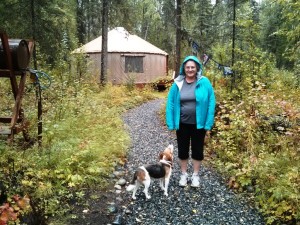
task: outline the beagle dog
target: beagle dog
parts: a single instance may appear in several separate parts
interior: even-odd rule
[[[160,179],[160,186],[163,191],[164,191],[164,195],[168,196],[168,187],[171,174],[172,170],[173,158],[173,153],[174,147],[171,143],[164,151],[159,153],[159,161],[157,164],[153,164],[142,166],[141,166],[135,171],[131,184],[125,189],[128,191],[133,191],[132,198],[136,200],[136,191],[138,190],[139,186],[144,185],[144,192],[147,199],[150,199],[151,197],[148,192],[149,187],[151,182],[151,178]]]

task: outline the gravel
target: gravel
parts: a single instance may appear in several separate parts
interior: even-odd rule
[[[238,194],[227,188],[223,178],[212,169],[204,166],[201,167],[200,176],[201,183],[199,188],[193,188],[189,185],[184,188],[178,186],[180,174],[180,169],[177,156],[177,146],[175,133],[167,129],[160,119],[158,113],[163,106],[165,99],[158,99],[147,102],[127,112],[123,117],[124,122],[132,140],[132,144],[129,151],[126,165],[122,168],[124,175],[121,179],[125,179],[127,184],[122,180],[121,186],[122,190],[115,193],[124,201],[122,205],[119,209],[112,224],[119,224],[132,225],[136,224],[151,225],[179,225],[188,224],[199,225],[203,224],[225,225],[246,224],[256,225],[265,224],[263,218],[257,210],[250,202],[249,199]],[[163,192],[159,187],[159,182],[154,180],[151,185],[149,191],[152,199],[146,200],[142,187],[137,191],[136,200],[131,199],[131,192],[126,192],[125,189],[127,185],[131,180],[135,169],[142,164],[157,163],[158,153],[165,148],[170,144],[174,145],[175,160],[172,174],[169,186],[169,197],[164,196]],[[191,175],[192,167],[189,163],[189,172]]]

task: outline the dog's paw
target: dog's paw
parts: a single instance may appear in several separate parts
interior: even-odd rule
[[[164,192],[164,195],[168,197],[168,193],[166,192]]]
[[[136,196],[132,196],[132,199],[135,200],[136,200]]]
[[[147,197],[146,195],[146,199],[149,199],[147,200],[151,199],[151,197],[149,194]]]

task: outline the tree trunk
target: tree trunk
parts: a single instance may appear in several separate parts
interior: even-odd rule
[[[174,67],[175,73],[175,77],[177,77],[179,73],[180,66],[181,52],[181,36],[182,38],[181,29],[181,23],[182,7],[181,9],[182,4],[182,0],[176,0],[176,45],[175,60]]]
[[[235,28],[236,24],[235,26],[236,22],[236,0],[233,0],[233,26],[232,41],[232,66],[234,65],[235,57],[235,36],[236,28],[235,30],[236,26]]]
[[[77,21],[77,25],[78,39],[79,43],[84,44],[85,40],[85,29],[84,10],[84,6],[83,1],[79,1],[77,0],[77,18],[76,16]]]
[[[107,48],[108,30],[108,15],[109,5],[108,0],[103,0],[103,4],[102,21],[102,41],[101,60],[101,68],[100,83],[103,85],[105,85],[107,76]]]
[[[40,85],[36,85],[36,97],[38,97],[38,139],[38,144],[40,148],[42,144],[42,133],[43,129],[42,122],[42,102],[41,89]],[[33,0],[31,0],[31,10],[32,28],[32,37],[34,42],[33,45],[33,59],[34,69],[37,70],[37,64],[36,45],[35,43],[36,39],[36,24],[35,5],[35,1]]]
[[[231,63],[233,68],[235,61],[235,44],[236,28],[236,0],[233,0],[233,25],[232,42],[232,61]],[[232,74],[231,87],[231,91],[232,91],[235,85],[235,71],[233,75]]]

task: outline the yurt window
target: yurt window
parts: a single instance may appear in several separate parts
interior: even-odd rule
[[[130,72],[137,73],[143,73],[143,56],[125,56],[125,73],[132,73]]]

